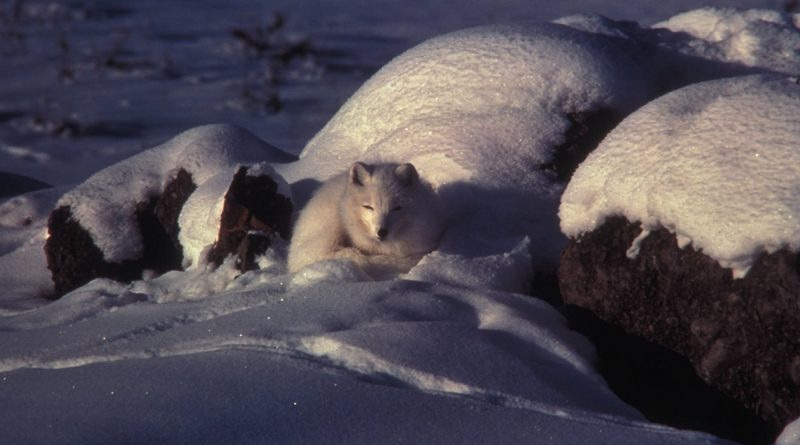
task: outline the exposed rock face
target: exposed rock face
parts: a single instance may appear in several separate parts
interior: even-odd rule
[[[800,261],[796,253],[781,251],[761,256],[744,279],[734,280],[730,270],[724,269],[715,261],[690,247],[680,250],[674,235],[663,229],[652,233],[642,241],[639,255],[631,260],[625,254],[641,228],[621,217],[612,217],[594,231],[571,241],[563,253],[559,273],[559,284],[565,302],[591,310],[602,319],[687,357],[699,375],[708,383],[739,402],[777,430],[800,415]]]
[[[571,328],[589,338],[595,346],[598,359],[597,368],[610,387],[622,400],[636,408],[649,420],[681,429],[703,431],[744,444],[772,444],[779,430],[754,414],[737,401],[709,385],[698,376],[688,359],[675,352],[635,335],[629,334],[619,327],[600,319],[588,310],[570,305],[561,307],[561,312],[569,320]]]
[[[141,278],[143,270],[151,270],[160,273],[181,268],[182,251],[178,238],[178,216],[183,205],[196,187],[189,173],[181,168],[173,180],[166,185],[162,194],[136,206],[136,218],[144,245],[142,258],[115,263],[105,261],[103,254],[94,242],[90,234],[73,216],[70,206],[61,206],[52,212],[48,221],[49,236],[45,245],[48,267],[51,271],[57,295],[62,295],[98,277],[108,278],[120,281],[130,281]]]
[[[237,256],[237,267],[242,271],[258,269],[255,258],[265,252],[271,246],[273,237],[277,235],[288,240],[291,233],[292,202],[288,198],[278,193],[278,184],[270,176],[248,176],[246,167],[240,167],[235,176],[226,194],[217,241],[209,253],[209,261],[218,265],[229,255]]]
[[[196,188],[190,173],[181,169],[158,196],[136,205],[136,220],[142,237],[143,247],[141,258],[116,263],[107,261],[87,230],[75,219],[70,206],[61,206],[52,212],[48,221],[49,237],[45,245],[48,266],[52,273],[57,295],[62,295],[98,277],[128,282],[141,278],[145,269],[160,274],[170,270],[178,270],[182,268],[183,250],[179,240],[179,216],[186,201]],[[243,271],[257,269],[256,258],[270,247],[275,235],[286,239],[290,237],[292,206],[290,199],[278,193],[278,184],[268,175],[247,175],[247,167],[241,167],[235,175],[226,195],[217,241],[209,254],[209,260],[218,265],[229,255],[237,256],[237,267]]]

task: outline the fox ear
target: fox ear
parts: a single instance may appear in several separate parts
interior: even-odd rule
[[[351,167],[349,171],[349,179],[352,184],[359,186],[363,186],[367,182],[371,175],[371,174],[365,163],[359,162],[355,162]]]
[[[414,184],[418,179],[418,174],[414,166],[410,163],[402,164],[395,168],[394,173],[396,177],[400,182],[404,186],[410,186]]]

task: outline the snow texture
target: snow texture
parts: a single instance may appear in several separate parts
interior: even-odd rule
[[[44,245],[47,235],[47,218],[56,201],[66,192],[66,188],[60,187],[29,193],[9,199],[0,205],[0,278],[3,287],[0,293],[0,315],[8,315],[41,306],[41,296],[51,294],[54,288],[44,253]]]
[[[739,10],[728,8],[703,8],[677,15],[652,27],[656,29],[666,29],[676,33],[684,33],[693,38],[677,46],[681,52],[708,60],[738,63],[747,67],[763,68],[769,71],[791,74],[797,74],[800,70],[800,14],[787,14],[772,10],[753,9],[749,10]]]
[[[783,77],[756,75],[695,84],[664,96],[648,104],[624,120],[582,164],[564,193],[559,213],[563,232],[573,238],[594,229],[610,215],[624,215],[629,221],[641,222],[644,231],[663,227],[675,233],[682,247],[688,244],[717,260],[722,266],[732,268],[735,276],[742,277],[761,253],[787,248],[793,251],[800,249],[800,199],[800,150],[800,86],[794,80]]]
[[[423,438],[442,427],[439,415],[453,408],[458,416],[446,421],[448,434],[472,442],[495,438],[530,437],[545,428],[550,443],[580,443],[590,436],[614,443],[723,443],[703,434],[677,431],[644,422],[640,415],[612,395],[587,361],[592,351],[586,340],[568,329],[556,311],[541,301],[518,295],[407,281],[361,283],[329,282],[292,289],[277,281],[192,302],[155,304],[148,295],[99,279],[40,310],[0,320],[5,345],[0,354],[4,400],[1,415],[17,419],[14,426],[0,434],[8,442],[44,443],[54,436],[87,443],[141,439],[148,434],[172,438],[208,430],[198,442],[209,443],[220,435],[245,434],[249,443],[260,441],[334,443],[361,430],[360,443],[396,437]],[[483,430],[487,413],[500,409],[521,422],[507,431]],[[411,412],[416,420],[419,411],[437,414],[433,430],[414,420],[412,430],[391,428]],[[17,416],[7,408],[30,409],[41,395],[37,387],[61,395],[37,410],[37,416]],[[233,428],[218,416],[252,419]],[[161,414],[118,418],[128,412],[144,414],[144,405]],[[196,401],[178,410],[194,414],[182,416],[172,410],[186,398]],[[362,430],[362,422],[385,425],[377,430]],[[279,427],[279,423],[303,422],[304,428]],[[126,427],[105,429],[109,421]],[[33,427],[42,421],[49,426],[44,430]],[[311,408],[316,414],[300,414]],[[340,419],[330,425],[325,419]]]
[[[227,125],[210,125],[186,131],[167,142],[100,171],[62,197],[57,206],[71,206],[73,216],[90,234],[103,253],[105,261],[114,262],[139,258],[142,249],[141,238],[135,219],[135,206],[159,194],[180,168],[188,170],[195,184],[201,186],[219,175],[229,178],[226,185],[222,179],[213,179],[213,186],[205,187],[203,197],[208,198],[209,193],[221,193],[223,197],[237,166],[244,163],[266,161],[280,156],[279,151],[241,128]],[[181,234],[181,240],[185,241],[189,257],[196,261],[201,242],[208,242],[208,230],[213,232],[212,243],[216,238],[213,223],[218,227],[222,207],[203,200],[204,210],[191,205],[188,211],[195,220],[181,217],[181,229],[186,228],[191,234]],[[206,218],[198,213],[208,213],[209,208],[213,213]],[[281,191],[291,197],[285,185]],[[201,224],[199,228],[191,226]]]
[[[796,419],[796,420],[787,425],[779,436],[775,441],[775,445],[796,445],[800,444],[800,419]]]
[[[568,125],[566,113],[604,108],[624,112],[630,111],[648,98],[648,89],[640,69],[629,55],[603,36],[589,34],[555,24],[532,24],[480,27],[452,33],[429,40],[392,60],[361,87],[306,146],[300,156],[317,165],[313,170],[303,164],[303,173],[322,180],[341,171],[354,161],[412,162],[436,186],[467,180],[478,181],[487,187],[519,186],[540,187],[547,184],[536,169],[551,160],[554,147],[562,142]],[[302,174],[291,168],[286,176],[290,182],[304,178]]]

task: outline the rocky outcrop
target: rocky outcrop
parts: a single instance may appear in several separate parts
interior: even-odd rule
[[[49,236],[44,248],[52,275],[58,297],[98,277],[127,282],[142,278],[144,272],[161,274],[167,271],[181,269],[184,256],[179,237],[179,217],[185,203],[196,188],[190,173],[181,168],[159,195],[135,205],[135,217],[142,240],[142,253],[139,258],[117,262],[106,261],[102,252],[87,229],[74,217],[71,207],[67,205],[60,206],[51,213],[48,223]],[[240,167],[227,190],[220,222],[218,237],[208,256],[209,262],[218,265],[229,255],[236,256],[238,268],[242,271],[257,269],[256,258],[268,249],[277,235],[287,240],[290,236],[292,208],[291,199],[279,193],[278,183],[268,174],[248,174],[248,167]]]
[[[663,346],[687,358],[700,377],[762,419],[776,431],[800,415],[800,273],[800,261],[797,254],[784,250],[761,256],[744,279],[733,279],[731,271],[723,268],[714,260],[690,247],[680,249],[674,235],[663,229],[651,233],[642,241],[638,256],[630,258],[625,254],[640,231],[639,225],[620,217],[612,217],[594,231],[570,241],[562,256],[559,274],[560,289],[565,303],[588,309],[602,319],[631,333]]]
[[[57,297],[62,295],[85,284],[95,278],[101,277],[127,282],[141,278],[144,270],[150,270],[160,274],[170,270],[180,269],[183,257],[182,250],[178,237],[178,218],[181,208],[196,187],[190,174],[185,169],[180,169],[173,179],[165,186],[161,194],[135,206],[136,219],[142,239],[143,247],[141,258],[116,263],[106,261],[101,250],[97,247],[90,234],[73,215],[70,206],[60,206],[52,212],[48,220],[48,228],[49,236],[45,244],[45,250],[48,266],[52,274]]]
[[[256,257],[264,253],[271,246],[275,235],[288,240],[291,233],[291,217],[293,208],[290,199],[279,193],[277,183],[269,175],[248,175],[247,167],[239,167],[226,194],[217,241],[209,253],[209,261],[218,265],[230,254],[237,258],[237,268],[242,271],[257,269]]]

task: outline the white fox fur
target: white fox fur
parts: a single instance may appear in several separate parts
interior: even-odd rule
[[[369,165],[357,161],[345,172],[332,178],[322,185],[301,212],[295,225],[288,256],[288,270],[293,272],[320,260],[334,258],[350,258],[371,278],[380,279],[406,272],[437,245],[443,228],[442,215],[438,197],[427,182],[421,179],[413,165],[392,163]]]

